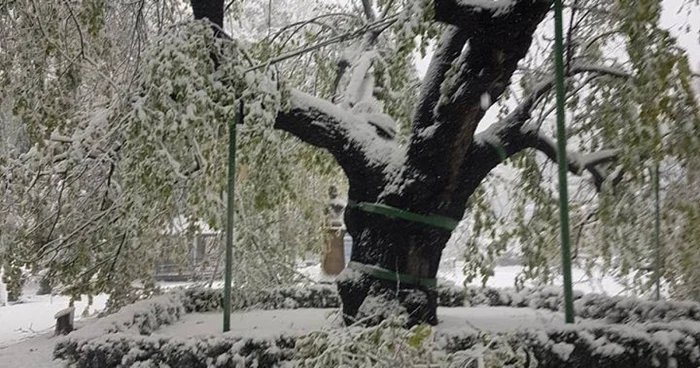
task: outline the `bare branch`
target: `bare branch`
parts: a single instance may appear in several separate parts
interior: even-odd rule
[[[536,84],[529,96],[524,99],[502,122],[496,123],[505,125],[518,124],[521,126],[531,117],[530,114],[533,108],[540,100],[543,96],[550,92],[555,82],[555,76],[552,75]],[[631,74],[619,68],[609,66],[590,64],[583,64],[579,63],[571,66],[567,76],[569,77],[583,73],[590,73],[622,78],[632,78]]]
[[[354,39],[362,36],[369,32],[380,30],[396,22],[397,16],[388,18],[371,23],[354,31],[348,32],[319,42],[315,44],[298,49],[269,59],[265,62],[251,67],[245,70],[246,73],[272,65],[280,62],[318,49],[330,45]]]

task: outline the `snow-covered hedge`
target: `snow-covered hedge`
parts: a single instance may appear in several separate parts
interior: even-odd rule
[[[668,322],[682,319],[700,321],[700,303],[689,301],[664,300],[656,301],[616,296],[612,297],[598,294],[586,294],[576,291],[574,295],[574,312],[578,318],[602,319],[610,323],[651,322]],[[480,305],[518,307],[524,307],[557,311],[563,310],[563,299],[561,287],[546,287],[534,289],[525,289],[518,291],[511,289],[480,288],[470,287],[466,291],[465,305]]]
[[[80,358],[83,353],[83,345],[100,336],[118,333],[128,333],[132,335],[149,335],[163,325],[171,324],[178,320],[186,312],[184,307],[186,296],[180,290],[145,300],[123,307],[119,312],[102,318],[59,339],[54,348],[54,357],[74,361]]]
[[[687,320],[700,321],[700,303],[689,301],[679,301],[667,300],[655,301],[625,297],[613,297],[597,294],[584,294],[575,290],[574,295],[574,310],[577,317],[593,319],[602,319],[609,323],[654,322],[668,322],[678,320]],[[465,305],[479,305],[521,307],[559,311],[563,310],[563,291],[558,287],[546,287],[522,290],[468,287],[465,291]]]
[[[341,302],[335,285],[323,284],[316,285],[280,287],[255,291],[233,291],[232,298],[232,305],[236,308],[281,309],[314,308],[336,308],[340,306]],[[223,293],[222,289],[196,288],[185,289],[185,308],[187,312],[202,312],[218,310],[222,309]],[[446,307],[452,307],[463,306],[466,294],[463,288],[452,286],[440,286],[438,290],[438,305]]]
[[[246,308],[267,309],[327,308],[335,308],[341,306],[335,285],[322,285],[298,286],[282,287],[252,291],[242,291],[234,290],[232,294],[232,305],[234,309]],[[221,310],[223,301],[223,289],[191,288],[184,291],[186,296],[185,306],[186,312],[201,312]]]
[[[699,367],[700,361],[700,304],[692,302],[662,301],[658,302],[575,293],[575,304],[577,317],[602,320],[596,324],[585,324],[491,336],[499,340],[498,344],[482,344],[488,335],[472,333],[439,336],[439,348],[448,354],[464,354],[471,359],[475,353],[487,354],[490,346],[501,346],[504,340],[513,347],[509,351],[538,360],[540,367],[675,367]],[[137,367],[167,365],[171,367],[208,367],[245,365],[272,366],[292,358],[296,339],[288,337],[271,340],[252,340],[226,334],[207,338],[173,339],[149,335],[163,325],[175,322],[185,313],[214,311],[222,308],[222,290],[203,288],[191,288],[168,293],[124,307],[117,313],[101,319],[58,340],[53,354],[76,367],[105,367],[114,366]],[[442,285],[439,289],[439,305],[446,306],[480,305],[561,309],[561,292],[557,287],[518,291],[488,288],[463,288]],[[282,309],[299,308],[336,308],[340,302],[334,285],[316,285],[308,287],[277,288],[252,292],[233,291],[232,300],[234,308]]]
[[[544,331],[527,331],[516,334],[516,341],[531,351],[539,363],[538,367],[545,368],[565,367],[576,368],[592,367],[599,368],[640,368],[667,367],[671,368],[700,367],[700,323],[688,321],[668,323],[656,323],[625,325],[620,324],[592,326],[578,325],[562,326]]]
[[[655,323],[628,325],[585,324],[553,327],[545,330],[527,330],[511,333],[490,335],[472,331],[461,335],[432,334],[429,326],[415,326],[409,331],[389,322],[385,325],[369,327],[332,328],[299,337],[280,336],[274,339],[256,339],[224,334],[215,336],[176,338],[118,333],[97,337],[85,342],[68,360],[73,367],[154,367],[189,368],[208,367],[336,367],[341,360],[348,367],[385,367],[380,363],[400,359],[408,359],[401,366],[411,367],[410,362],[434,363],[445,362],[445,367],[472,367],[462,362],[483,360],[490,366],[556,368],[609,368],[700,367],[700,322]],[[387,351],[395,353],[384,356]]]
[[[134,367],[206,368],[217,367],[256,367],[263,368],[276,366],[279,362],[289,360],[294,353],[295,339],[280,337],[274,340],[245,338],[228,334],[206,337],[194,337],[185,339],[156,336],[144,336],[122,333],[115,333],[92,339],[82,344],[79,352],[68,359],[69,365],[75,367]]]
[[[700,323],[692,321],[678,321],[669,323],[650,323],[623,325],[588,322],[581,324],[557,326],[541,330],[529,329],[511,333],[493,335],[468,332],[460,335],[454,334],[443,334],[438,337],[441,346],[448,354],[474,356],[475,350],[485,357],[490,350],[524,352],[532,362],[538,362],[532,367],[545,368],[639,368],[666,367],[672,368],[700,367]],[[508,345],[509,349],[503,349],[503,345]]]

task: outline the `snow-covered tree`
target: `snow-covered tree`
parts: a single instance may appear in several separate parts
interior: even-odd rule
[[[222,231],[225,216],[226,120],[216,120],[205,130],[208,116],[193,120],[182,119],[181,113],[195,107],[197,114],[209,108],[206,98],[184,104],[184,100],[156,100],[163,88],[149,94],[146,83],[160,86],[170,82],[170,88],[206,89],[192,79],[203,70],[182,69],[184,60],[195,67],[203,43],[178,40],[172,26],[192,16],[188,5],[170,1],[109,3],[94,1],[40,4],[30,0],[3,4],[0,19],[2,97],[0,107],[1,128],[0,257],[12,296],[18,295],[25,271],[40,271],[69,295],[92,294],[103,291],[111,294],[116,306],[129,299],[133,280],[150,286],[155,262],[169,258],[186,263],[192,237],[203,225]],[[336,181],[338,169],[320,153],[299,142],[253,125],[240,131],[238,162],[236,280],[239,286],[260,287],[297,279],[295,264],[305,251],[321,249],[323,208],[328,183]],[[160,126],[154,124],[140,125],[140,118],[153,119],[154,105],[164,101],[174,107]],[[161,129],[177,121],[197,130],[185,137],[176,137],[179,132]],[[208,109],[219,119],[230,119],[234,110]],[[161,47],[168,42],[181,42],[164,51]],[[208,53],[198,60],[209,64]],[[241,29],[250,29],[251,24],[243,24]],[[169,41],[160,36],[172,35]],[[251,11],[248,7],[235,11]]]
[[[6,109],[1,115],[21,122],[32,148],[15,148],[0,162],[5,170],[2,198],[4,253],[8,269],[27,264],[50,268],[74,293],[121,287],[136,279],[147,279],[173,218],[183,216],[195,225],[199,219],[218,229],[223,229],[227,128],[235,119],[241,98],[245,103],[245,123],[239,127],[240,162],[237,194],[238,286],[256,279],[275,280],[287,273],[299,247],[291,247],[267,224],[288,220],[300,243],[313,238],[313,224],[324,206],[310,200],[323,186],[322,175],[337,172],[327,153],[335,159],[347,178],[349,206],[344,217],[353,241],[353,267],[338,282],[347,321],[352,321],[367,297],[384,296],[398,299],[416,321],[436,322],[436,294],[431,286],[454,225],[463,217],[470,221],[469,238],[485,235],[498,240],[487,249],[468,242],[468,275],[488,273],[491,260],[506,248],[509,239],[518,239],[528,266],[525,277],[545,279],[558,260],[556,193],[549,162],[557,160],[551,125],[553,75],[550,24],[551,0],[442,0],[356,1],[348,5],[322,1],[300,7],[306,19],[293,18],[294,1],[282,10],[268,4],[192,0],[192,7],[169,1],[106,4],[100,1],[69,2],[39,7],[28,0],[5,4],[2,15],[2,74]],[[692,172],[691,158],[698,159],[698,110],[685,53],[659,24],[661,0],[574,0],[567,2],[566,59],[570,141],[569,170],[585,177],[571,180],[581,191],[572,198],[575,237],[582,228],[578,258],[583,262],[597,258],[618,269],[648,267],[648,245],[629,236],[648,211],[628,211],[640,207],[638,193],[649,193],[648,169],[655,163],[678,164],[682,173]],[[499,216],[488,196],[514,177],[519,181],[508,189],[514,203],[508,216]],[[430,46],[435,50],[423,81],[415,75],[412,57]],[[499,166],[514,174],[501,178],[491,175]],[[498,110],[496,122],[484,121],[489,109]],[[186,22],[194,8],[194,16],[214,23]],[[646,260],[645,264],[630,261],[633,255]],[[631,246],[615,246],[625,239]]]

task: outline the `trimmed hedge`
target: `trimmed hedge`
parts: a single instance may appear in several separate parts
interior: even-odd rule
[[[72,362],[78,361],[84,353],[84,346],[91,341],[104,335],[111,336],[118,333],[129,333],[128,336],[149,335],[155,331],[163,325],[171,324],[179,320],[181,316],[185,314],[185,295],[181,292],[172,292],[126,306],[116,313],[99,319],[95,322],[58,339],[54,348],[54,357]],[[100,366],[98,365],[77,365],[81,366]],[[106,368],[114,365],[105,365]]]
[[[163,325],[175,322],[185,313],[221,310],[222,290],[191,288],[172,292],[122,308],[119,312],[101,319],[58,340],[53,354],[73,367],[200,367],[247,366],[274,367],[293,358],[295,337],[281,337],[276,340],[247,338],[226,334],[202,338],[193,337],[188,339],[148,336]],[[599,319],[609,323],[629,323],[633,325],[580,324],[541,330],[528,330],[499,336],[514,346],[523,348],[534,356],[542,367],[616,367],[700,367],[700,304],[692,302],[662,301],[658,302],[576,293],[576,314],[580,317]],[[561,309],[561,292],[554,288],[547,288],[518,291],[488,288],[460,288],[452,286],[441,286],[438,293],[440,306],[482,305],[543,308],[557,311]],[[251,292],[234,291],[233,308],[283,309],[298,308],[336,308],[341,304],[333,285],[316,285],[311,287],[278,288]],[[466,351],[483,341],[486,335],[478,333],[438,335],[439,346],[449,353]]]
[[[656,322],[668,322],[678,320],[687,320],[700,321],[700,303],[689,301],[681,301],[667,300],[655,301],[624,297],[613,297],[597,294],[584,294],[580,292],[574,292],[574,312],[577,317],[591,319],[602,319],[609,323]],[[557,311],[563,311],[563,291],[556,287],[546,287],[516,291],[512,289],[481,288],[467,287],[466,292],[465,305],[476,305],[524,307]]]
[[[541,368],[613,368],[700,367],[700,327],[677,323],[673,324],[648,324],[636,326],[614,325],[582,325],[560,326],[544,330],[527,330],[509,334],[483,335],[477,332],[460,335],[441,335],[436,337],[437,345],[447,353],[456,354],[474,347],[485,339],[500,337],[514,348],[523,348],[535,358]],[[167,366],[173,368],[236,367],[276,367],[285,363],[293,367],[296,337],[282,336],[275,339],[255,339],[226,334],[204,337],[194,337],[186,339],[116,333],[94,338],[86,342],[77,350],[72,352],[74,359],[69,361],[75,367],[158,367]]]
[[[676,322],[671,324],[611,325],[589,326],[582,325],[562,326],[544,331],[527,331],[518,333],[516,339],[534,353],[539,363],[538,367],[547,368],[563,367],[574,368],[607,368],[700,367],[700,324],[691,322]]]
[[[294,352],[295,339],[281,337],[275,340],[247,338],[225,334],[214,337],[180,339],[154,336],[144,336],[122,333],[115,333],[92,339],[84,343],[69,362],[76,367],[104,368],[109,367],[153,367],[190,368],[229,367],[274,367],[281,362],[290,360]]]

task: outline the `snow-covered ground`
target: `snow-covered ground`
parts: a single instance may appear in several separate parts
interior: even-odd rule
[[[27,285],[21,302],[0,307],[0,362],[22,367],[59,367],[60,363],[52,361],[54,314],[68,306],[70,298],[65,296],[36,295],[36,285]],[[475,329],[496,332],[500,332],[530,327],[544,327],[561,322],[562,317],[558,313],[524,308],[490,307],[440,308],[438,330],[458,330],[471,331]],[[235,312],[232,316],[232,330],[253,337],[289,333],[300,334],[339,324],[337,311],[312,309]],[[216,333],[221,330],[221,314],[188,314],[177,324],[160,329],[157,334],[169,336],[187,336]],[[582,270],[574,269],[575,289],[588,293],[593,292],[617,295],[624,289],[610,277],[597,277],[590,281]],[[521,271],[521,266],[504,266],[495,268],[495,274],[487,283],[488,287],[513,287],[515,278]],[[439,273],[440,278],[462,285],[464,278],[462,274],[463,262],[445,262]],[[323,275],[318,264],[299,268],[301,272],[315,281],[332,281],[331,277]],[[97,295],[88,310],[90,316],[104,308],[108,295]],[[87,298],[83,297],[81,301],[75,302],[76,318],[80,319],[87,306]],[[183,281],[182,283],[165,283],[161,285],[164,289],[192,285]],[[479,285],[476,280],[472,285]],[[221,285],[218,281],[214,287]],[[89,319],[83,323],[90,323]]]
[[[70,297],[59,295],[36,295],[37,288],[30,284],[25,290],[20,302],[0,307],[0,347],[7,346],[25,338],[51,331],[55,325],[54,315],[59,311],[69,306]],[[87,297],[83,296],[80,301],[74,302],[76,320],[82,318],[83,312],[87,310],[87,315],[92,315],[104,309],[108,296],[103,293],[94,297],[93,303],[89,308]]]
[[[559,313],[549,311],[526,308],[494,307],[469,307],[447,308],[439,307],[438,312],[440,322],[436,327],[436,331],[452,332],[467,331],[505,332],[525,328],[545,328],[563,323],[563,316]],[[282,334],[289,335],[300,335],[328,327],[341,326],[338,310],[333,309],[281,309],[277,310],[258,310],[233,312],[231,319],[231,334],[258,338],[274,337]],[[175,324],[160,329],[155,335],[174,337],[186,337],[221,333],[222,319],[221,313],[192,313],[185,316]]]

